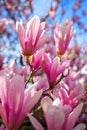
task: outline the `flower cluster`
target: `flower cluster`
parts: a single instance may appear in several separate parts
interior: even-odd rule
[[[86,102],[87,80],[87,75],[84,71],[85,67],[87,64],[86,58],[82,55],[78,46],[70,47],[69,46],[70,41],[73,35],[72,28],[72,21],[65,21],[64,25],[56,24],[53,31],[53,37],[46,32],[49,27],[46,22],[41,22],[38,16],[34,16],[26,25],[21,22],[17,22],[16,27],[21,51],[22,61],[21,67],[17,67],[15,59],[10,66],[3,63],[4,58],[1,55],[0,60],[0,117],[0,130],[23,130],[27,129],[31,130],[35,129],[36,130],[86,130],[86,117],[85,112],[87,112],[86,107]],[[81,61],[82,57],[84,59]]]

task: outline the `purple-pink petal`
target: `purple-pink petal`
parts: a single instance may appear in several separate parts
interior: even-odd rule
[[[44,130],[43,126],[30,114],[29,113],[29,118],[32,124],[36,130]]]
[[[74,126],[77,120],[81,113],[83,105],[83,103],[80,104],[72,111],[68,117],[67,123],[66,126],[66,130],[72,130],[72,129]]]

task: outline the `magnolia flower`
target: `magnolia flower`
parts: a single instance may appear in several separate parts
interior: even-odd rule
[[[17,74],[23,76],[24,78],[25,79],[28,73],[29,73],[26,67],[24,66],[18,67],[15,60],[13,60],[10,66],[6,65],[3,65],[3,67],[1,71],[0,70],[0,75],[6,75],[10,77],[8,78],[11,78],[15,75]]]
[[[80,114],[82,109],[83,103],[79,104],[76,108],[73,109],[68,105],[63,106],[58,98],[53,101],[48,97],[44,97],[41,102],[41,104],[44,115],[47,126],[47,130],[74,130],[74,129],[73,129],[76,122]],[[44,130],[43,126],[30,114],[29,113],[29,117],[32,124],[36,129],[40,130]],[[75,128],[75,130],[79,130],[78,129],[79,127],[78,125],[77,129]],[[81,124],[82,129],[84,128],[83,124],[82,126]]]
[[[69,65],[70,61],[66,60],[62,62],[64,63],[60,63],[60,59],[57,57],[55,57],[55,58],[51,60],[51,58],[47,55],[45,53],[43,63],[43,69],[47,76],[49,82],[51,83],[55,82],[57,77],[67,68],[69,67]]]
[[[55,57],[56,56],[55,47],[53,43],[49,44],[51,43],[48,43],[44,45],[45,52],[51,54],[52,57]],[[51,42],[51,41],[50,40],[50,42]]]
[[[27,76],[28,72],[27,68],[25,66],[17,67],[16,60],[14,60],[11,64],[9,68],[12,73],[13,71],[13,74],[17,74],[23,76],[24,76],[24,78]]]
[[[62,27],[61,25],[57,23],[54,30],[54,38],[56,45],[56,50],[58,54],[59,55],[63,55],[65,52],[68,46],[72,36],[72,31],[71,26],[72,28],[72,22],[70,21],[66,21]]]
[[[57,85],[56,86],[53,91],[53,96],[54,94],[57,99],[57,97],[60,98],[61,101],[63,105],[69,104],[73,109],[79,102],[83,96],[84,94],[84,87],[80,84],[76,84],[75,81],[71,81],[73,80],[69,77],[66,77],[64,81],[61,81],[63,82]]]
[[[38,76],[33,78],[34,83],[35,82],[38,82],[37,90],[44,89],[42,90],[46,90],[49,89],[49,85],[46,75],[41,75],[43,76]]]
[[[69,57],[71,58],[69,59],[76,57],[74,56],[79,56],[81,52],[81,48],[76,42],[75,45],[69,47],[66,52],[68,56]]]
[[[25,28],[23,27],[23,23],[21,22],[17,22],[16,25],[18,34],[18,38],[20,43],[21,49],[23,55],[27,55],[29,56],[33,54],[38,48],[40,48],[43,43],[48,39],[48,35],[46,34],[44,35],[46,23],[44,22],[40,23],[40,20],[38,16],[34,16],[27,24]]]
[[[36,51],[38,52],[34,54],[31,62],[33,69],[36,70],[42,66],[43,60],[44,50],[42,49],[38,51]]]
[[[16,75],[10,80],[8,77],[4,76],[0,77],[0,97],[1,101],[0,106],[0,114],[3,121],[3,122],[8,130],[10,130],[17,129],[21,124],[23,120],[26,116],[28,112],[30,112],[35,105],[38,101],[40,98],[42,94],[42,90],[41,90],[36,93],[36,89],[35,88],[37,87],[37,83],[32,85],[31,87],[24,89],[25,87],[24,82],[24,78],[18,75]]]

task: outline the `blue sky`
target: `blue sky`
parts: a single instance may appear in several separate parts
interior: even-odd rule
[[[87,14],[84,16],[82,15],[82,11],[85,10],[87,12],[87,0],[81,0],[82,4],[81,3],[81,8],[74,12],[72,11],[72,7],[76,1],[77,0],[61,0],[63,1],[59,4],[58,9],[56,13],[56,18],[54,20],[48,19],[50,23],[51,20],[51,23],[49,24],[52,24],[57,21],[60,23],[64,23],[62,22],[67,19],[71,19],[73,15],[78,15],[80,17],[80,21],[86,26],[87,26]],[[50,7],[53,1],[54,0],[34,0],[33,5],[34,3],[33,7],[34,5],[34,11],[33,15],[37,15],[41,17],[43,17],[46,13]],[[84,41],[86,40],[87,42],[87,33],[85,33],[83,29],[79,29],[78,25],[77,24],[73,24],[73,29],[74,29],[76,34],[80,33],[79,36],[80,34],[80,38],[78,38],[80,44]],[[66,14],[63,16],[61,16],[61,10],[62,8],[66,10]]]
[[[62,24],[64,20],[69,19],[73,18],[72,17],[72,15],[79,15],[80,17],[80,21],[84,23],[86,27],[87,25],[87,14],[84,16],[82,16],[82,10],[86,9],[85,10],[87,13],[87,0],[80,0],[82,1],[82,5],[80,9],[79,10],[74,12],[72,11],[72,7],[76,1],[77,0],[62,0],[62,1],[58,6],[58,10],[57,10],[55,19],[51,20],[53,19],[49,18],[47,19],[50,25],[56,22],[58,22]],[[16,57],[20,56],[19,55],[19,44],[16,44],[17,43],[18,43],[17,35],[15,31],[14,33],[12,32],[11,32],[11,28],[8,24],[8,28],[11,33],[11,36],[12,35],[10,39],[12,44],[10,45],[12,46],[16,45],[15,47],[17,51],[16,53],[14,50],[14,54],[13,56],[13,51],[11,51],[11,48],[9,45],[9,41],[8,36],[7,38],[5,34],[3,37],[4,41],[6,42],[5,49],[2,50],[2,52],[3,54],[4,52],[9,59],[9,55],[13,57],[11,58]],[[47,12],[53,2],[53,0],[33,0],[33,5],[34,11],[32,15],[31,16],[31,17],[35,15],[38,15],[39,17],[43,17]],[[77,38],[78,41],[81,46],[82,46],[82,45],[84,42],[85,40],[87,43],[87,32],[85,33],[83,29],[79,29],[77,24],[74,24],[73,26],[73,30],[75,30],[77,35],[78,34],[79,34]],[[1,15],[0,18],[3,17],[3,18],[7,18],[8,17],[9,19],[9,14],[7,13],[3,7],[1,7],[0,10],[2,10],[4,12],[2,17]],[[63,16],[61,16],[61,10],[62,8],[66,10],[66,14]],[[17,15],[16,20],[21,20],[25,21],[24,17],[23,16],[19,17]],[[0,43],[2,43],[2,37],[0,40]],[[16,39],[14,42],[13,39]],[[22,6],[26,6],[26,2],[25,5]],[[8,42],[5,41],[8,40]],[[28,21],[30,18],[29,16],[29,18]],[[14,13],[16,13],[15,11]],[[10,51],[8,51],[9,49]]]

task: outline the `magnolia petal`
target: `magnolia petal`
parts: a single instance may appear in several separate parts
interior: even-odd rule
[[[51,64],[51,60],[45,53],[44,55],[43,66],[42,66],[44,71],[46,74],[48,78],[49,80],[50,78],[50,72]]]
[[[33,65],[34,69],[36,69],[40,66],[41,66],[43,54],[44,54],[44,50],[43,49],[39,51],[35,54],[37,55],[34,55],[33,61]]]
[[[3,108],[1,104],[0,105],[0,115],[3,121],[3,122],[8,129],[7,117],[5,109]]]
[[[50,81],[52,82],[56,80],[57,76],[57,68],[59,64],[59,60],[58,57],[55,57],[53,61],[50,69],[51,69],[50,74]]]
[[[18,22],[17,20],[16,25],[16,29],[18,33],[18,37],[20,42],[21,47],[24,48],[24,30],[25,32],[22,21]]]
[[[70,63],[70,62],[71,61],[67,60],[65,61],[58,67],[57,71],[57,75],[58,75],[64,71],[65,69],[69,67]]]
[[[9,122],[10,124],[9,125],[15,124],[17,119],[22,107],[24,96],[24,78],[18,75],[15,75],[11,80],[10,87],[9,85],[8,98],[9,112]]]
[[[16,112],[20,111],[23,103],[24,93],[24,78],[22,76],[16,75],[11,79],[11,81],[8,94],[8,98],[9,108],[13,108],[15,111]]]
[[[66,89],[62,88],[60,90],[61,99],[63,104],[68,104],[69,102],[69,97],[67,92]]]
[[[20,124],[21,124],[21,123],[26,116],[28,112],[30,112],[32,109],[36,104],[39,100],[42,94],[43,90],[38,91],[32,98],[30,98],[30,94],[29,97],[30,99],[26,98],[26,100],[24,104],[23,102],[23,106],[18,119],[17,124]],[[20,127],[17,125],[16,128]],[[25,94],[25,96],[26,96],[26,95]]]
[[[29,113],[29,118],[32,124],[36,130],[44,130],[44,129],[40,123],[30,114]]]
[[[30,86],[29,87],[25,89],[24,96],[23,106],[24,106],[28,103],[26,102],[29,102],[34,95],[35,95],[37,87],[39,82],[36,82]]]
[[[66,117],[67,118],[69,114],[72,110],[72,107],[70,105],[66,105],[66,103],[63,107],[64,112]]]
[[[46,35],[41,34],[44,35],[40,37],[36,45],[35,50],[36,50],[41,47],[42,43],[43,44],[50,39],[50,34],[44,34]]]
[[[65,116],[63,110],[57,106],[56,107],[54,102],[54,106],[52,100],[48,97],[44,97],[41,102],[41,104],[44,114],[48,129],[49,130],[61,130],[62,126],[64,122]],[[58,102],[57,104],[59,104]]]
[[[41,105],[44,113],[52,106],[52,101],[49,97],[45,96],[41,101]]]
[[[48,130],[61,130],[63,124],[65,119],[65,117],[64,113],[62,109],[55,106],[50,107],[49,109],[45,114],[45,116],[47,124]]]
[[[39,30],[40,24],[40,20],[38,16],[34,16],[28,23],[27,25],[28,29],[29,30],[33,31],[31,32],[31,36],[29,37],[32,37],[32,44],[34,44],[37,37],[37,35]]]
[[[23,111],[30,112],[35,105],[39,100],[42,94],[43,90],[39,90],[41,91],[38,91],[31,99],[29,103],[28,99],[25,105],[25,110]]]
[[[2,103],[2,105],[7,104],[7,98],[9,85],[9,81],[7,77],[5,76],[1,76],[0,79],[0,96]]]
[[[86,126],[84,123],[81,123],[77,125],[73,130],[85,130]]]
[[[57,48],[56,49],[58,53],[59,54],[63,55],[65,52],[67,48],[72,36],[72,32],[71,27],[72,25],[70,20],[69,23],[68,21],[66,25],[66,22],[62,27],[61,25],[57,23],[54,30],[54,38]]]
[[[80,85],[76,86],[70,93],[70,97],[71,99],[76,98],[74,99],[80,100],[80,99],[84,93],[84,87],[83,87]]]
[[[80,104],[72,111],[68,117],[67,123],[66,126],[66,130],[72,130],[72,129],[74,126],[77,120],[80,115],[83,105],[83,103]]]

